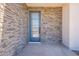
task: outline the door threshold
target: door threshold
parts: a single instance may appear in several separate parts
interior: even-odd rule
[[[28,42],[31,43],[41,43],[39,42]]]

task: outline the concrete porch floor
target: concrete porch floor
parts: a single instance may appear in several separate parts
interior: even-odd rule
[[[53,45],[49,44],[50,45],[47,44],[35,43],[31,43],[27,45],[23,50],[24,51],[22,51],[18,54],[16,55],[19,56],[77,56],[75,53],[61,44],[51,44]]]

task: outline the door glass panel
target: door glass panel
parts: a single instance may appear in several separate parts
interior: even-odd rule
[[[32,37],[39,37],[39,13],[37,12],[33,13],[31,13],[32,23],[31,21],[32,25]]]

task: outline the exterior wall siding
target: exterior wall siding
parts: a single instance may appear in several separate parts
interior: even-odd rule
[[[4,21],[2,25],[3,25],[3,30],[2,35],[3,33],[1,43],[0,50],[2,49],[3,51],[2,52],[0,51],[0,55],[13,55],[20,52],[26,44],[27,42],[27,8],[24,7],[27,7],[23,4],[12,4],[8,3],[10,4],[5,4],[4,6],[4,10],[3,21]]]
[[[62,38],[62,8],[60,7],[30,7],[26,8],[28,7],[24,4],[20,4],[14,3],[15,4],[9,3],[5,3],[7,4],[0,4],[0,55],[14,55],[20,52],[26,45],[29,39],[28,37],[29,33],[28,31],[29,31],[28,27],[29,23],[28,21],[29,21],[28,15],[29,16],[28,12],[31,11],[41,11],[41,22],[40,26],[41,24],[40,33],[40,38],[42,43],[46,43],[49,44],[47,43],[51,44],[59,42]]]
[[[2,39],[3,35],[3,26],[4,20],[3,22],[4,12],[4,5],[6,4],[0,4],[0,54],[1,56],[4,50],[2,47],[2,43],[3,37]]]
[[[61,39],[62,41],[62,8],[60,7],[29,7],[28,9],[31,11],[41,11],[41,25],[40,32],[41,42],[44,43],[50,43],[48,44],[58,43]]]

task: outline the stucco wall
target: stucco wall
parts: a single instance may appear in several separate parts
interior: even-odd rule
[[[0,10],[0,14],[3,13],[5,14],[2,16],[0,15],[2,18],[3,16],[3,20],[2,27],[3,25],[2,32],[2,39],[0,39],[1,41],[0,45],[1,43],[0,50],[0,55],[14,55],[16,53],[20,52],[23,47],[24,47],[27,42],[27,9],[25,4],[14,4],[10,3],[12,4],[8,3],[10,4],[5,4],[4,6],[4,10],[1,10],[5,12],[2,12]],[[1,4],[0,7],[2,6]]]
[[[70,23],[69,12],[70,9],[69,4],[64,4],[63,6],[62,17],[63,21],[62,19],[62,41],[65,46],[69,47],[69,42],[70,44],[69,39],[70,39],[69,36],[70,38],[69,33],[70,35],[69,31],[70,27],[69,29],[70,24],[69,21]]]
[[[63,7],[63,21],[62,24],[63,22],[62,26],[63,24],[62,29],[63,36],[62,34],[63,39],[61,40],[63,40],[63,44],[70,48],[72,50],[79,51],[79,25],[78,27],[79,23],[79,15],[78,17],[79,11],[79,4],[78,3],[74,4],[76,3],[71,3],[69,4],[65,4]]]
[[[69,40],[70,44],[70,49],[79,51],[79,3],[71,3],[70,6],[70,42]]]
[[[56,43],[60,40],[62,40],[62,8],[60,7],[44,7],[46,8],[40,7],[34,7],[36,8],[32,7],[29,7],[28,10],[31,11],[41,11],[41,26],[40,30],[41,28],[40,33],[40,38],[41,36],[40,40],[41,38],[41,42],[46,43],[53,43],[51,44]]]

